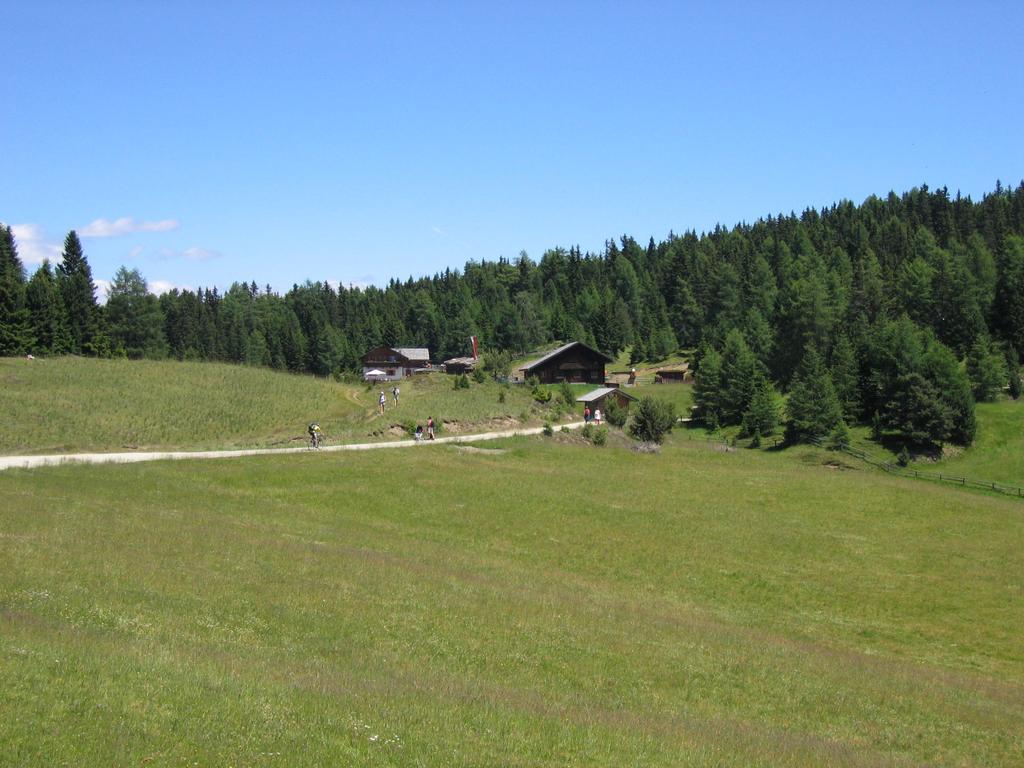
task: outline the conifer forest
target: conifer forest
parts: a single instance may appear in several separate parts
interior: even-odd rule
[[[140,272],[123,267],[114,275],[105,304],[99,303],[89,263],[76,232],[68,232],[59,264],[44,263],[28,276],[10,226],[0,226],[0,356],[95,355],[222,361],[324,375],[358,370],[362,353],[377,345],[428,347],[434,361],[469,354],[469,336],[477,335],[485,349],[520,354],[557,341],[579,340],[614,356],[629,348],[632,362],[655,361],[685,349],[698,370],[695,398],[698,417],[710,426],[740,424],[751,434],[774,430],[784,392],[787,438],[825,437],[855,422],[918,444],[971,443],[975,434],[974,402],[1020,392],[1019,354],[1024,348],[1024,181],[1014,189],[999,184],[979,201],[924,186],[902,193],[765,218],[700,234],[690,231],[645,244],[627,236],[607,241],[601,254],[556,246],[539,257],[476,261],[426,277],[393,280],[385,287],[354,288],[309,281],[280,294],[248,277],[223,290],[204,288],[151,295]]]

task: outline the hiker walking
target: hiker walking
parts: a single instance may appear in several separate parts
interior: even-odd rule
[[[399,387],[397,385],[393,387],[392,393],[395,407],[397,407],[399,403],[399,399],[400,391]]]
[[[379,396],[379,401],[378,399],[379,407],[379,412],[382,416],[385,413],[386,399],[385,391],[381,390]]]
[[[428,417],[427,426],[427,439],[434,440],[435,436],[435,425],[434,421],[432,417]]]
[[[583,413],[584,421],[585,423],[589,423],[591,419],[591,411],[589,405],[585,405]]]

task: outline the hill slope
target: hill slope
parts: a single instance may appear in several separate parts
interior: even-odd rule
[[[424,424],[430,415],[445,429],[451,432],[481,430],[522,422],[536,424],[557,414],[533,403],[527,388],[502,389],[496,383],[474,384],[467,390],[453,390],[450,377],[435,374],[401,382],[400,406],[395,409],[387,386],[388,407],[383,417],[377,414],[378,387],[338,383],[331,379],[281,373],[262,368],[211,363],[109,360],[66,357],[42,360],[0,358],[0,411],[6,415],[0,424],[0,454],[51,453],[100,450],[264,447],[305,441],[308,422],[318,419],[330,443],[361,441],[402,435],[402,425],[408,422]]]

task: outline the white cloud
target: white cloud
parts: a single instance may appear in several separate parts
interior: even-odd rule
[[[109,290],[112,282],[108,280],[98,279],[94,279],[93,282],[97,289],[97,300],[99,304],[105,305],[107,302]]]
[[[166,248],[161,249],[158,254],[161,259],[170,260],[184,259],[190,261],[206,261],[215,259],[221,256],[219,252],[199,247],[194,246],[181,251],[177,251]]]
[[[62,252],[62,245],[48,241],[42,228],[34,224],[10,225],[15,239],[18,255],[23,264],[41,264],[46,258],[55,264],[61,262]]]
[[[144,221],[138,222],[130,217],[122,217],[112,221],[100,218],[95,220],[79,231],[79,236],[87,238],[95,238],[110,237],[140,232],[164,232],[179,228],[179,221],[172,219],[168,219],[157,221]]]
[[[182,255],[185,259],[192,261],[204,261],[219,258],[221,254],[217,252],[199,247],[190,247],[183,252]]]
[[[365,289],[377,284],[377,279],[375,275],[362,275],[344,281],[332,280],[327,281],[336,291],[339,287],[344,287],[347,289]]]
[[[132,248],[127,257],[132,260],[136,259],[142,254],[144,250],[142,246],[137,246]]]
[[[195,289],[191,286],[175,284],[169,281],[159,280],[147,281],[149,292],[159,296],[174,289],[181,291],[194,291]]]

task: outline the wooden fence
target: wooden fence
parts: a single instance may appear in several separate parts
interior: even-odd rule
[[[829,447],[879,468],[890,474],[904,477],[948,483],[961,486],[988,490],[1024,499],[1024,487],[991,481],[974,479],[942,472],[926,472],[911,468],[902,467],[897,464],[878,460],[865,452],[851,447],[839,447],[827,446],[825,441],[818,439],[809,441],[818,447]],[[711,444],[723,445],[726,451],[735,449],[735,442],[706,435],[701,441]],[[784,442],[778,438],[773,438],[772,447],[777,447]],[[695,439],[688,435],[688,439]]]

